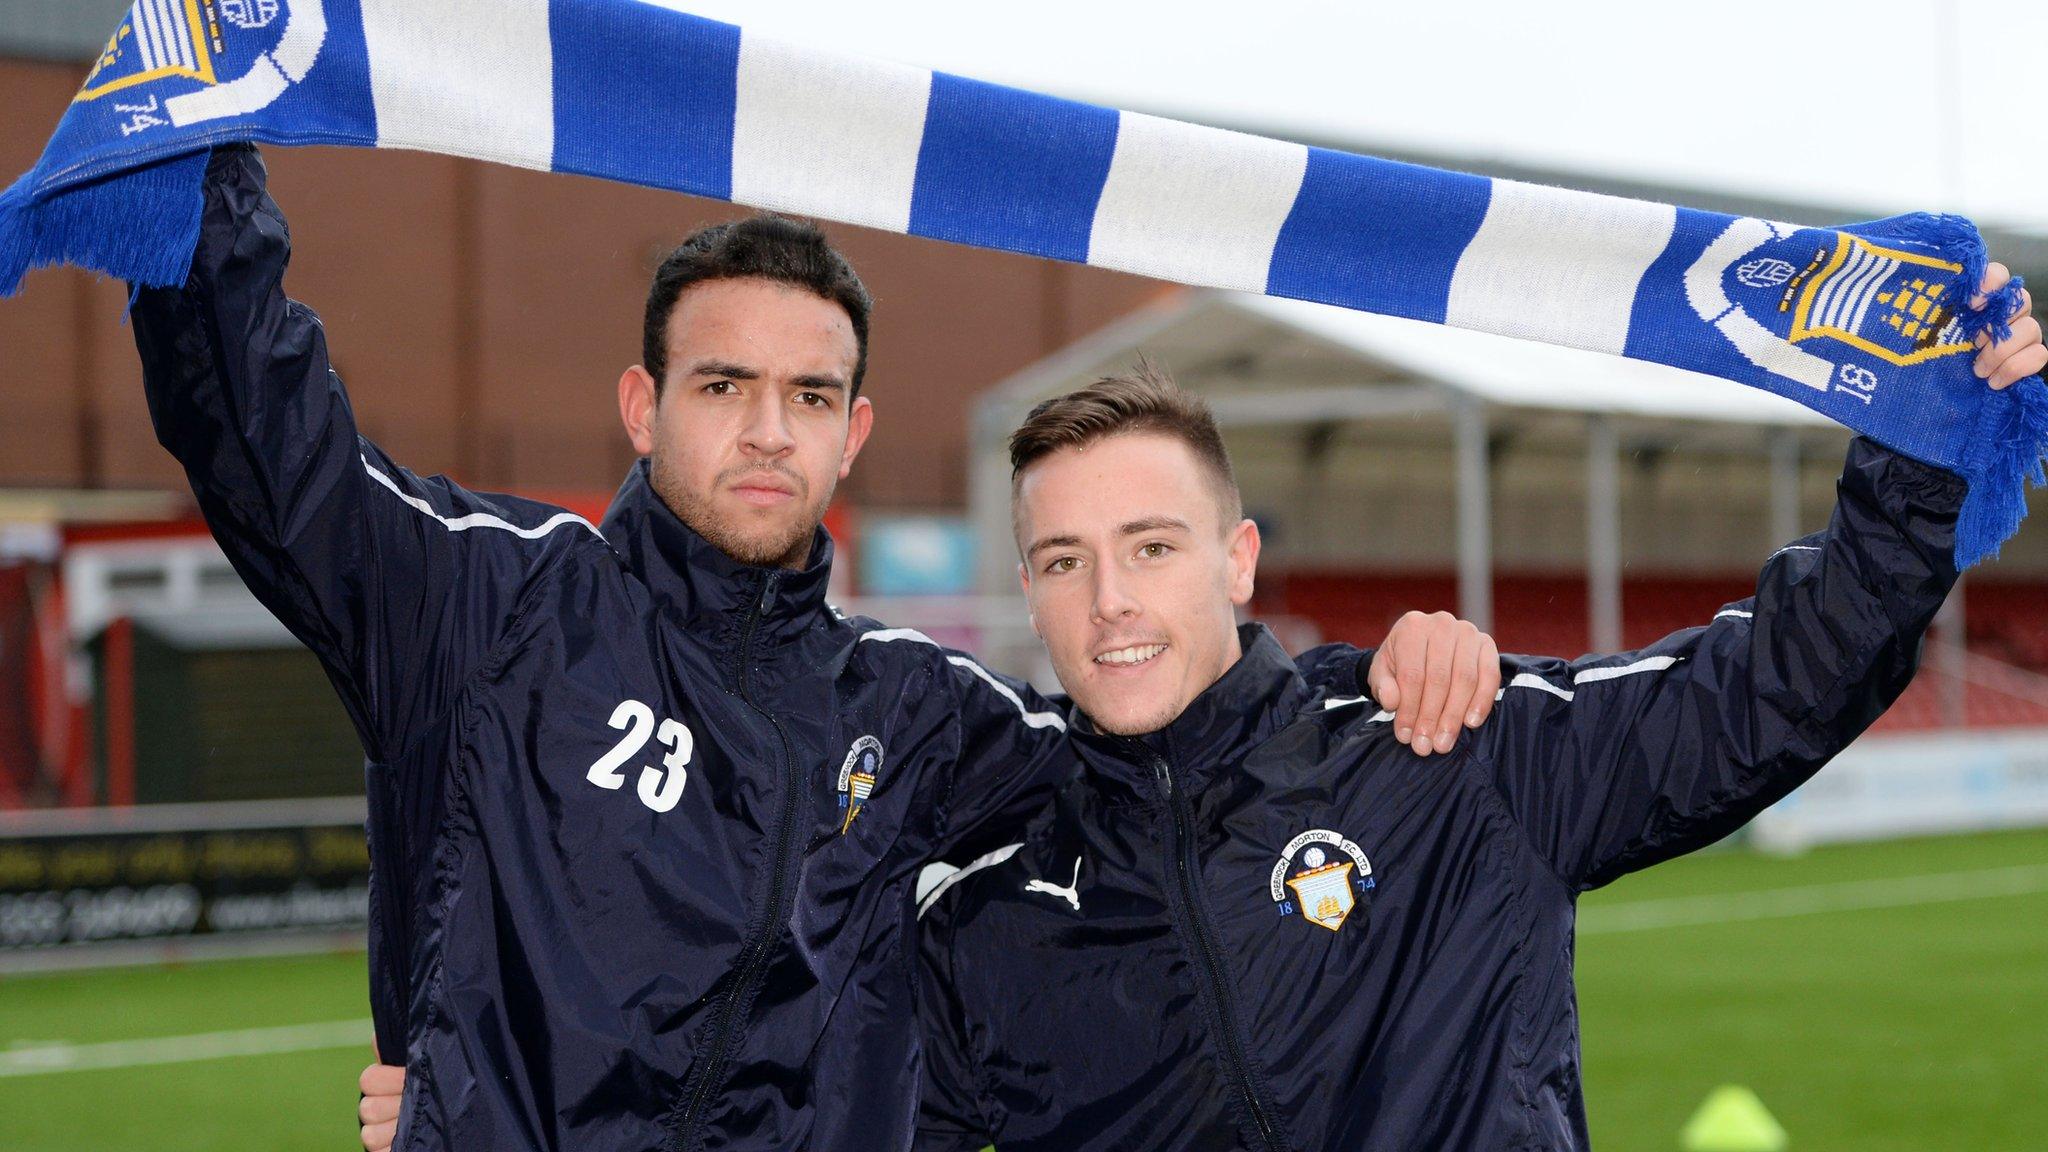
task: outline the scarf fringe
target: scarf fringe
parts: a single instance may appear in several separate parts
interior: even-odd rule
[[[26,186],[30,178],[26,173],[0,194],[0,297],[11,297],[18,292],[21,281],[29,269],[33,247],[31,240],[32,231]]]
[[[1962,264],[1962,270],[1949,282],[1949,298],[1966,302],[1959,315],[1960,333],[1973,342],[1979,334],[1989,333],[1993,343],[2011,338],[2011,322],[2019,312],[2024,279],[2016,276],[1998,290],[1989,294],[1982,308],[1968,308],[1967,301],[1977,293],[1991,259],[1977,228],[1968,218],[1950,214],[1913,213],[1884,220],[1885,234],[1934,250],[1945,259]]]
[[[2026,490],[2048,482],[2043,462],[2048,455],[2048,385],[2039,378],[2027,378],[2004,391],[1987,390],[1958,469],[1970,486],[1956,526],[1955,560],[1959,570],[1998,556],[2003,543],[2016,533],[2027,512]],[[1959,316],[1960,332],[1973,344],[1981,334],[1993,343],[2009,339],[2022,305],[2023,277],[2014,276],[1978,308],[1967,308],[1967,301],[1976,294],[1991,260],[1980,234],[1966,217],[1917,212],[1880,222],[1886,236],[1930,249],[1963,267],[1949,282],[1949,298],[1966,302]]]
[[[40,267],[68,263],[120,278],[139,286],[170,286],[184,283],[197,241],[203,205],[202,186],[208,153],[201,151],[37,198],[26,175],[0,194],[0,297],[16,295],[27,272]]]
[[[2044,472],[2044,458],[2048,458],[2048,383],[2031,376],[2002,391],[1990,392],[1981,408],[1971,444],[1967,447],[1962,473],[1970,486],[1956,526],[1955,557],[1959,570],[1998,555],[2001,547],[2017,530],[2026,513],[2026,488],[2048,484],[2048,472]]]

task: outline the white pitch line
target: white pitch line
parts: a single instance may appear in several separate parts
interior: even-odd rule
[[[46,1043],[0,1050],[0,1078],[192,1062],[242,1056],[267,1055],[360,1046],[366,1054],[371,1051],[372,1022],[364,1019],[83,1044]]]
[[[1579,915],[1578,932],[1584,936],[2003,897],[2048,892],[2048,864],[1817,885],[1755,892],[1647,900],[1586,908]],[[243,1056],[278,1054],[370,1045],[373,1024],[365,1019],[84,1044],[46,1043],[0,1051],[0,1078],[202,1061]]]
[[[1578,931],[1581,936],[1792,917],[1801,915],[1943,903],[2024,895],[2048,891],[2048,864],[1847,882],[1751,892],[1646,900],[1586,908],[1579,914]]]

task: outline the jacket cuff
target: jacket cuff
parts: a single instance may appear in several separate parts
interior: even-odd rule
[[[1884,511],[1895,516],[1933,519],[1952,526],[1968,492],[1968,482],[1957,474],[1895,451],[1860,435],[1851,441],[1844,477],[1860,479]]]

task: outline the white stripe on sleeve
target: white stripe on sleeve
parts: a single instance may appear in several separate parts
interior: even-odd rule
[[[1063,731],[1067,728],[1064,719],[1055,712],[1036,712],[1029,710],[1015,692],[974,661],[966,657],[948,653],[946,658],[950,664],[965,669],[987,685],[1016,709],[1025,724],[1033,728],[1052,728]],[[860,642],[880,642],[905,641],[938,647],[935,641],[917,630],[904,628],[888,628],[866,632],[859,637]]]
[[[1496,700],[1501,699],[1510,688],[1527,688],[1542,691],[1566,702],[1574,702],[1576,695],[1575,689],[1582,685],[1602,682],[1644,673],[1665,670],[1682,661],[1683,657],[1668,655],[1661,655],[1644,658],[1626,665],[1585,669],[1574,674],[1572,678],[1573,689],[1561,687],[1533,673],[1519,673],[1496,693]]]
[[[599,532],[589,521],[571,512],[560,512],[536,527],[524,528],[491,514],[473,513],[457,517],[442,516],[425,500],[405,492],[390,477],[373,466],[365,458],[362,463],[372,479],[395,494],[400,500],[420,513],[438,522],[451,532],[463,531],[474,528],[487,528],[506,531],[523,539],[539,539],[566,525],[578,525],[595,534]]]
[[[961,867],[939,862],[930,863],[920,872],[916,884],[917,917],[921,919],[925,912],[952,887],[976,872],[1002,863],[1014,855],[1024,845],[1016,843],[995,850]]]
[[[1681,657],[1673,655],[1661,655],[1644,658],[1626,665],[1586,669],[1575,673],[1573,677],[1574,686],[1605,681],[1646,672],[1668,669],[1680,661]]]
[[[1323,701],[1322,710],[1327,711],[1372,702],[1367,696],[1349,696],[1347,697],[1333,697]],[[1395,716],[1393,712],[1381,709],[1365,719],[1364,723],[1378,723],[1390,720]]]
[[[1519,673],[1514,677],[1496,693],[1496,700],[1503,698],[1509,688],[1530,688],[1542,691],[1568,702],[1574,700],[1574,693],[1570,690],[1555,685],[1532,673]]]

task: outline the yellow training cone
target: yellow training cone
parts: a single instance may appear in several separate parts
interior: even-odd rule
[[[1788,1142],[1788,1135],[1751,1089],[1737,1085],[1724,1085],[1712,1091],[1683,1129],[1680,1141],[1686,1152],[1783,1152]]]

